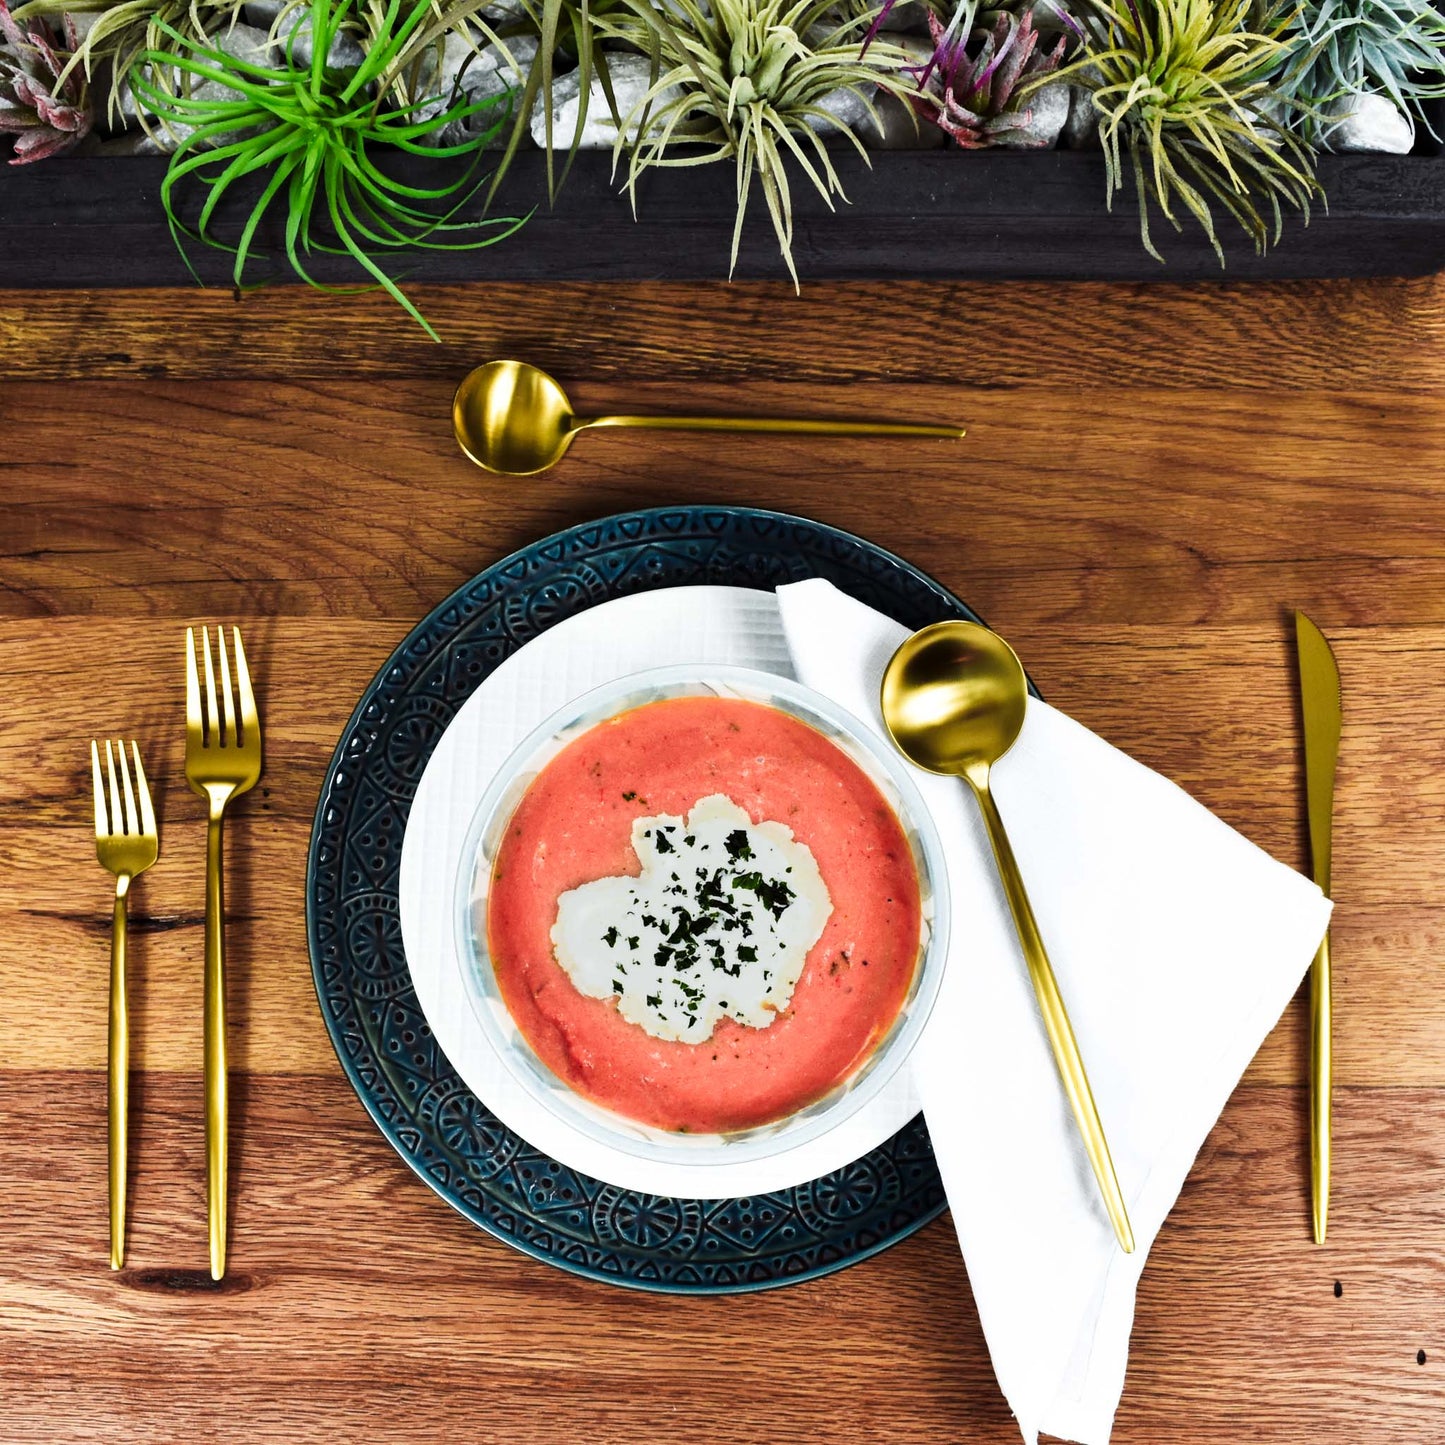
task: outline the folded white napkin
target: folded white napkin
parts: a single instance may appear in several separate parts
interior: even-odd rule
[[[1201,1145],[1255,1051],[1292,997],[1327,926],[1330,905],[1313,883],[1265,854],[1180,790],[1053,708],[1031,699],[1022,735],[993,771],[994,788],[1091,1081],[1137,1241],[1132,1256],[1118,1248],[1059,1080],[976,805],[962,781],[915,773],[944,845],[952,899],[953,933],[943,991],[911,1064],[997,1378],[1028,1443],[1042,1432],[1091,1445],[1106,1443],[1123,1387],[1136,1286],[1145,1259]],[[878,699],[881,675],[906,630],[819,579],[777,589],[784,627],[798,678],[883,731]]]

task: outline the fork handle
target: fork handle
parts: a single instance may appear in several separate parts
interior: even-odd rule
[[[224,802],[211,801],[207,841],[204,1006],[204,1058],[206,1129],[208,1226],[211,1277],[219,1281],[225,1273],[227,1233],[227,1161],[228,1122],[222,845]]]
[[[113,918],[110,983],[108,1069],[108,1155],[110,1238],[110,1266],[118,1271],[124,1264],[128,1145],[128,1021],[126,980],[127,906],[130,878],[121,874],[117,879]]]

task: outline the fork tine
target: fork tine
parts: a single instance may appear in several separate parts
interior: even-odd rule
[[[140,810],[141,830],[144,835],[153,836],[157,834],[157,827],[150,792],[142,764],[137,744],[133,739],[132,748]]]
[[[220,723],[209,633],[209,626],[202,626],[203,654],[207,704],[207,745],[212,747],[224,745],[224,738],[220,731]]]
[[[111,741],[106,739],[106,770],[109,782],[111,829],[112,835],[125,832],[124,818],[114,765]]]
[[[226,645],[224,639],[224,627],[217,625],[217,641],[224,722],[222,745],[235,747],[238,743],[232,688],[231,672]]]
[[[96,742],[92,739],[91,744],[92,774],[97,838],[109,837],[110,829],[106,808],[105,789],[101,773],[98,747]]]
[[[201,707],[194,630],[189,626],[186,630],[186,711],[188,727],[199,730],[204,726]]]
[[[124,817],[124,830],[127,835],[138,836],[141,830],[135,796],[123,741],[117,739],[116,750],[118,754],[123,787],[125,808]]]
[[[239,628],[233,626],[233,637],[241,724],[249,743],[252,739],[254,730],[259,731],[259,725],[255,700]]]

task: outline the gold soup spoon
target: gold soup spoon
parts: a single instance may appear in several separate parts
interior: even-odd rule
[[[522,361],[500,360],[476,368],[465,377],[454,395],[452,415],[455,437],[468,458],[490,472],[518,477],[546,471],[566,454],[576,433],[588,428],[631,428],[828,435],[881,435],[959,439],[966,433],[958,426],[830,420],[664,415],[604,415],[590,418],[576,415],[565,392],[551,375]]]
[[[1028,684],[1020,661],[1005,641],[982,625],[945,621],[913,634],[895,653],[884,673],[881,694],[882,715],[894,743],[911,762],[928,771],[962,777],[972,788],[981,810],[1054,1056],[1110,1219],[1122,1250],[1131,1254],[1135,1245],[1125,1204],[1081,1056],[1004,827],[990,792],[990,767],[1011,748],[1024,724]]]

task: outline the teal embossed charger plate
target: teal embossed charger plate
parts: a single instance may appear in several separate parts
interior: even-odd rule
[[[624,513],[559,532],[491,566],[443,602],[401,644],[362,696],[331,759],[317,808],[307,866],[307,921],[313,976],[323,1016],[345,1073],[385,1137],[422,1180],[474,1224],[540,1260],[594,1279],[645,1289],[685,1293],[735,1292],[774,1287],[836,1270],[879,1252],[941,1214],[946,1200],[921,1116],[883,1145],[846,1167],[795,1188],[749,1198],[698,1201],[639,1195],[579,1174],[538,1151],[505,1127],[465,1085],[436,1044],[413,990],[401,941],[397,886],[403,833],[416,786],[444,727],[495,666],[549,626],[612,597],[654,588],[706,584],[767,588],[817,575],[913,629],[951,616],[978,620],[964,603],[906,562],[855,536],[799,517],[748,508],[688,506]]]

